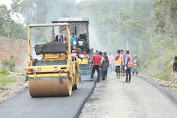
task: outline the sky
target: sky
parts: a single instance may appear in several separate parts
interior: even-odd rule
[[[4,4],[7,5],[8,9],[10,9],[10,5],[12,2],[12,0],[0,0],[0,5]],[[76,0],[77,4],[78,3],[83,0]]]
[[[4,4],[7,5],[8,9],[10,9],[10,6],[12,2],[12,0],[0,0],[0,5]]]
[[[0,0],[0,5],[4,4],[7,5],[8,9],[10,9],[10,5],[12,2],[12,0]],[[83,0],[76,0],[77,4],[78,3],[81,1],[85,1]],[[92,1],[97,1],[95,0],[89,0]]]

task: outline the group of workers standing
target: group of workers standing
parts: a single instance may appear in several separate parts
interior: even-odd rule
[[[92,62],[92,70],[91,77],[93,80],[93,76],[95,72],[96,69],[98,75],[97,77],[98,83],[100,80],[104,80],[107,79],[107,74],[109,66],[110,66],[110,70],[112,73],[113,63],[114,62],[115,62],[115,66],[116,78],[120,79],[121,74],[122,72],[122,76],[125,76],[126,74],[126,82],[130,82],[131,80],[131,70],[133,67],[133,74],[138,74],[138,67],[139,63],[138,60],[137,55],[134,55],[134,59],[133,61],[131,54],[130,56],[128,49],[124,54],[124,51],[122,50],[117,50],[117,55],[115,57],[115,61],[113,57],[110,52],[108,57],[106,52],[102,53],[101,50],[99,53],[97,50],[95,55],[93,55]]]

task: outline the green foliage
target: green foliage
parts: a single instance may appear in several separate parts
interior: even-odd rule
[[[3,66],[3,67],[0,68],[0,73],[3,74],[7,74],[8,70],[8,68]]]
[[[160,72],[155,75],[156,78],[161,79],[166,79],[171,75],[172,71],[172,65],[171,62],[169,66],[166,66],[168,67],[164,70],[162,71],[164,72]]]
[[[12,12],[14,13],[21,14],[25,17],[25,21],[26,25],[37,23],[49,23],[53,20],[58,20],[59,17],[69,17],[71,14],[74,6],[75,1],[73,0],[38,0],[22,0],[24,1],[18,0],[13,0],[11,7],[12,7]]]
[[[15,80],[9,77],[5,74],[1,74],[0,72],[0,87],[2,88],[6,86],[6,84],[10,83],[15,81]]]
[[[0,36],[2,36],[10,38],[21,38],[25,39],[26,37],[26,32],[23,30],[25,29],[23,25],[15,22],[11,17],[11,10],[8,10],[6,6],[4,5],[0,5]]]
[[[0,73],[3,73],[4,74],[8,72],[9,71],[14,71],[14,69],[15,65],[13,61],[2,60],[4,61],[1,62],[2,66]]]
[[[13,72],[20,73],[26,74],[25,73],[25,71],[23,70],[18,69],[14,69]]]

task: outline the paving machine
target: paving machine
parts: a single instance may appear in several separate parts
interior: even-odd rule
[[[91,64],[90,62],[93,55],[93,47],[92,49],[89,43],[89,19],[87,18],[58,18],[60,19],[56,21],[52,21],[53,24],[58,23],[69,23],[70,25],[70,29],[71,33],[73,33],[78,37],[74,46],[75,46],[74,50],[80,50],[78,55],[80,55],[78,59],[80,71],[81,77],[81,79],[85,81],[90,80],[92,79],[90,78],[91,72]],[[65,36],[66,34],[61,25],[60,32],[62,32]],[[53,36],[55,36],[54,33]],[[83,59],[82,57],[83,55]]]
[[[29,90],[31,97],[52,96],[71,96],[72,92],[73,89],[77,89],[78,87],[78,75],[79,69],[78,62],[78,58],[76,57],[73,58],[71,54],[71,50],[70,33],[69,28],[70,24],[66,23],[58,23],[54,24],[43,24],[29,25],[28,32],[28,65],[26,68],[27,77],[28,77]],[[59,43],[53,38],[52,37],[48,42],[48,38],[44,40],[40,39],[34,40],[36,41],[32,43],[31,38],[37,37],[33,35],[38,35],[40,34],[35,31],[32,32],[32,29],[39,28],[40,28],[40,31],[45,31],[43,38],[46,38],[45,34],[50,34],[51,38],[51,34],[50,30],[42,30],[42,28],[46,28],[51,29],[52,32],[55,27],[55,30],[59,30],[59,27],[63,27],[66,31],[67,35],[66,34],[67,42],[68,43]],[[34,51],[32,51],[33,47],[34,45]],[[32,55],[35,54],[35,56]]]

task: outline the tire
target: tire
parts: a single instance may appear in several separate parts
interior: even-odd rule
[[[76,84],[75,83],[72,89],[75,90],[79,89],[78,88],[78,85]]]

